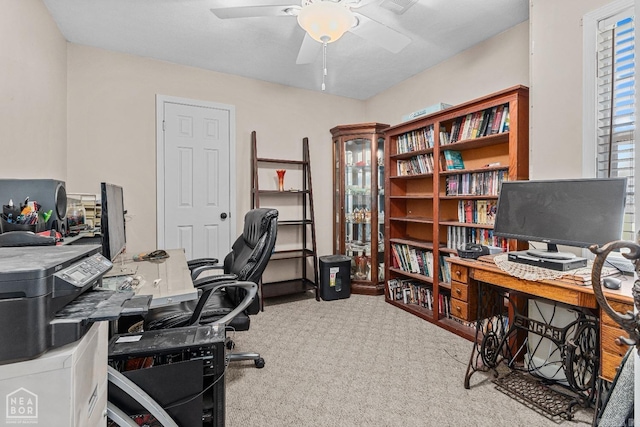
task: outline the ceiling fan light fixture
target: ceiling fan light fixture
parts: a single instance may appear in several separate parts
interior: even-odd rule
[[[330,1],[318,1],[304,6],[300,11],[297,18],[299,25],[315,40],[322,43],[330,43],[337,40],[356,23],[355,18],[351,11],[341,4]]]

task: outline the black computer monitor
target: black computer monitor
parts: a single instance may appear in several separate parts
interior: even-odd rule
[[[103,256],[113,261],[118,255],[124,251],[126,245],[125,216],[123,193],[123,188],[117,185],[101,182],[101,219],[102,251]]]
[[[588,247],[594,244],[602,245],[621,238],[624,216],[627,178],[606,178],[604,179],[579,179],[524,181],[509,181],[502,184],[498,202],[494,230],[494,235],[518,240],[547,243],[547,250],[528,250],[529,255],[550,258],[572,258],[575,254],[558,252],[557,245],[564,245],[578,247]]]

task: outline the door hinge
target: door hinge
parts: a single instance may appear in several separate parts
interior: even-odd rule
[[[165,120],[163,120],[162,123],[162,131],[164,132],[166,130],[165,127]]]

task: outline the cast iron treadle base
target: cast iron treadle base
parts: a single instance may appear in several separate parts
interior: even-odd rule
[[[564,419],[571,420],[576,410],[576,399],[558,392],[539,380],[526,373],[516,371],[512,371],[507,374],[493,381],[497,389],[556,422],[560,422]]]

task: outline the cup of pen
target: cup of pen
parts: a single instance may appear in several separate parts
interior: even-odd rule
[[[0,232],[19,231],[25,231],[40,232],[45,230],[45,223],[44,219],[40,213],[35,210],[27,215],[23,213],[24,210],[11,205],[3,205],[2,213],[0,216]]]

